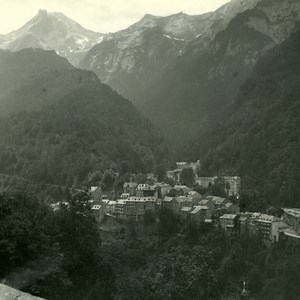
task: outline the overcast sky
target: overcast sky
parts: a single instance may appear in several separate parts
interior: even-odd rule
[[[45,9],[51,12],[61,12],[78,22],[84,27],[96,31],[105,33],[119,30],[127,27],[140,19],[146,13],[163,16],[183,11],[188,14],[201,14],[218,8],[230,0],[104,0],[12,0],[0,0],[0,34],[5,34],[19,28],[35,15],[39,9]]]

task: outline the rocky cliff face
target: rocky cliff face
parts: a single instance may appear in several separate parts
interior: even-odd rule
[[[110,85],[119,92],[134,102],[142,101],[142,91],[158,76],[164,71],[172,60],[182,54],[183,50],[190,40],[194,38],[203,31],[201,20],[205,21],[210,15],[198,16],[189,16],[182,13],[166,17],[159,17],[150,15],[146,15],[138,22],[127,29],[113,34],[107,37],[103,42],[91,49],[85,58],[81,62],[80,67],[94,71],[102,81]]]
[[[60,13],[49,13],[44,10],[40,10],[38,14],[21,28],[4,36],[0,37],[0,48],[13,51],[17,51],[26,48],[41,48],[45,50],[55,50],[58,54],[67,58],[72,64],[77,65],[79,61],[86,53],[90,49],[96,44],[102,41],[103,34],[84,29],[79,24]]]
[[[180,58],[184,53],[186,48],[193,39],[195,43],[203,48],[211,42],[217,32],[225,28],[230,21],[237,13],[253,7],[257,0],[247,1],[242,1],[232,1],[215,12],[197,16],[190,16],[183,13],[180,13],[166,17],[159,17],[151,15],[145,15],[140,21],[126,29],[107,36],[102,43],[92,48],[80,64],[81,68],[88,69],[94,71],[102,81],[108,84],[130,100],[135,104],[139,105],[145,101],[145,94],[150,86],[154,85],[157,79],[165,72],[175,59]]]
[[[33,295],[28,294],[12,288],[8,286],[1,284],[0,285],[0,299],[3,300],[16,300],[14,299],[23,300],[42,300],[42,298],[31,296]]]

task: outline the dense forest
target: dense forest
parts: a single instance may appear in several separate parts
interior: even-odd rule
[[[166,169],[169,163],[168,151],[158,131],[154,129],[150,122],[141,116],[133,106],[109,87],[101,83],[92,72],[77,70],[68,63],[66,59],[61,58],[51,51],[27,49],[14,53],[0,51],[0,105],[1,109],[0,118],[0,173],[14,176],[18,176],[34,182],[70,186],[80,186],[83,182],[87,185],[99,183],[108,172],[110,177],[130,172],[161,172]]]
[[[300,191],[299,187],[300,175],[300,162],[299,158],[300,146],[299,140],[300,132],[300,103],[299,99],[300,91],[300,32],[293,35],[290,39],[271,50],[259,60],[250,78],[241,89],[230,114],[226,114],[223,121],[199,138],[199,144],[194,149],[196,157],[202,157],[202,172],[207,175],[220,174],[239,174],[243,180],[243,188],[247,195],[249,202],[255,199],[259,204],[270,205],[299,206]]]
[[[7,284],[32,294],[50,299],[106,299],[240,299],[244,280],[248,299],[293,300],[299,299],[300,264],[299,260],[300,250],[299,245],[282,241],[267,248],[259,237],[242,236],[228,237],[219,229],[205,223],[197,225],[191,221],[182,221],[168,209],[160,210],[155,214],[147,212],[143,223],[137,224],[133,221],[122,222],[118,225],[120,229],[113,239],[101,240],[96,223],[92,217],[87,201],[89,198],[83,193],[67,198],[71,206],[62,206],[58,211],[52,211],[38,200],[19,193],[20,194],[1,194],[0,205],[0,251],[1,257],[0,266],[1,276]]]

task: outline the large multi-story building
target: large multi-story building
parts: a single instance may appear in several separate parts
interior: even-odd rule
[[[220,178],[222,179],[223,178],[225,183],[225,191],[228,192],[228,196],[239,196],[241,191],[241,178],[237,176],[225,176]],[[196,179],[196,183],[205,188],[209,188],[211,186],[215,184],[218,179],[217,175],[212,177],[199,177]]]
[[[158,190],[159,190],[158,186],[154,185],[153,186],[146,183],[142,184],[139,184],[137,187],[136,192],[136,196],[139,197],[153,197],[158,198]]]
[[[249,227],[250,233],[255,234],[253,233],[260,234],[265,241],[270,242],[276,242],[279,240],[279,236],[280,232],[285,226],[285,225],[281,219],[277,217],[270,215],[263,214],[257,213],[253,213],[249,220]]]
[[[201,187],[208,188],[214,184],[217,179],[216,175],[215,177],[199,177],[196,179],[196,183],[200,185]]]
[[[114,207],[114,213],[118,218],[125,219],[125,210],[126,200],[120,199],[116,201]]]
[[[171,188],[172,187],[168,184],[164,183],[156,182],[155,185],[160,191],[161,196],[163,199],[166,195],[167,194],[170,192]]]
[[[192,219],[198,223],[203,222],[204,222],[207,220],[211,220],[212,214],[212,212],[208,206],[199,206],[200,205],[193,207],[193,208],[189,213]]]
[[[220,225],[224,230],[226,234],[232,235],[238,233],[238,215],[236,214],[225,214],[219,218],[220,224]]]
[[[96,204],[98,205],[93,205],[91,209],[91,212],[97,223],[99,224],[103,221],[105,214],[105,206],[104,204],[100,205]]]
[[[136,195],[136,191],[138,184],[136,182],[132,182],[132,181],[130,182],[125,182],[123,186],[124,192],[124,194],[129,194],[130,196],[134,196]]]
[[[111,206],[110,211],[114,213],[115,216],[121,219],[127,219],[134,218],[137,220],[142,220],[144,216],[146,211],[155,211],[156,207],[157,199],[156,197],[140,197],[134,196],[136,197],[130,197],[126,199],[120,199],[114,202],[113,201],[114,207],[112,208]]]
[[[230,177],[226,176],[224,178],[226,185],[226,189],[228,193],[228,196],[239,196],[241,191],[241,178],[237,176]],[[229,189],[227,189],[228,186]]]
[[[290,208],[288,209],[284,209],[283,219],[284,223],[288,225],[289,227],[295,231],[296,235],[300,235],[300,209],[298,208]]]

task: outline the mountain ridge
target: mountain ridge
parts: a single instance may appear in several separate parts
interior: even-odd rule
[[[0,122],[0,173],[20,176],[41,184],[45,183],[72,186],[80,186],[83,182],[87,185],[99,183],[104,176],[112,176],[116,173],[122,174],[144,172],[148,172],[167,167],[169,159],[167,150],[159,133],[148,120],[143,117],[132,104],[100,81],[94,73],[77,69],[70,64],[66,59],[59,56],[53,51],[47,51],[40,49],[25,49],[18,52],[0,51],[1,74],[0,79],[0,105],[1,109]]]
[[[57,12],[53,12],[49,13],[45,10],[39,10],[38,14],[35,16],[19,29],[2,36],[0,40],[0,48],[16,51],[26,48],[40,48],[46,50],[55,50],[58,54],[67,58],[72,64],[77,65],[86,52],[94,45],[102,41],[104,34],[91,31],[84,28],[79,24],[73,20],[67,17],[63,13]]]

